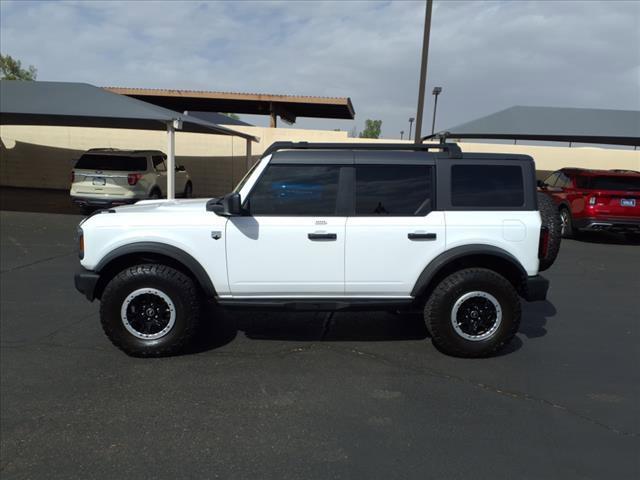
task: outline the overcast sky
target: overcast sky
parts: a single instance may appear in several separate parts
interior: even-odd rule
[[[81,81],[97,85],[351,97],[356,111],[356,121],[298,119],[297,128],[362,129],[366,118],[383,119],[383,136],[391,138],[408,129],[408,117],[415,117],[425,2],[298,2],[290,1],[268,2],[132,2],[34,2],[1,0],[0,5],[0,50],[38,68],[38,80]],[[428,73],[428,93],[434,85],[442,86],[436,129],[443,129],[515,105],[565,106],[640,110],[640,2],[588,1],[539,1],[468,2],[436,1],[434,5]],[[424,132],[429,130],[434,98],[430,94],[426,104]],[[267,125],[266,117],[242,116],[251,123]]]

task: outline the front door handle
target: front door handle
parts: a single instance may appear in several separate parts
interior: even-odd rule
[[[411,240],[435,240],[438,236],[434,233],[409,233],[407,237]]]
[[[337,234],[335,233],[308,233],[308,238],[313,241],[333,241],[337,239]]]

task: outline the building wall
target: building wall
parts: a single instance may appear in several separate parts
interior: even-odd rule
[[[76,159],[89,148],[106,147],[129,149],[157,149],[166,152],[167,137],[165,132],[134,130],[112,129],[18,126],[2,125],[0,129],[0,185],[5,186],[68,189],[71,169]],[[247,169],[246,144],[244,138],[179,132],[176,135],[176,164],[185,166],[192,177],[195,196],[213,196],[225,194],[241,179]],[[595,148],[591,147],[556,147],[500,144],[461,143],[461,148],[467,152],[496,152],[526,154],[533,156],[536,162],[539,178],[545,177],[548,172],[567,166],[610,169],[614,168],[640,170],[640,151]],[[252,145],[252,161],[256,160],[268,146],[277,141],[342,142],[386,142],[409,143],[405,141],[383,139],[379,140],[348,138],[347,132],[278,128],[233,126],[230,128],[259,137],[259,142]]]

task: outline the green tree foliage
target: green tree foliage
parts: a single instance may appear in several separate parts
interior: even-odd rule
[[[367,119],[365,122],[365,127],[363,131],[359,135],[360,138],[376,138],[376,139],[380,137],[381,131],[382,120],[375,120]]]
[[[235,120],[240,120],[240,116],[234,113],[225,113],[222,115],[224,115],[231,118]]]
[[[9,55],[4,55],[0,54],[0,69],[1,79],[6,80],[35,80],[37,75],[37,69],[31,65],[27,69],[22,68],[21,61],[13,58]]]

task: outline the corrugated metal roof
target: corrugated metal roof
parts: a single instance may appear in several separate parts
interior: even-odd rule
[[[194,117],[124,96],[112,93],[85,83],[0,80],[0,124],[47,125],[158,130],[166,130],[166,123],[175,120],[182,120],[182,131],[237,136],[255,141],[255,137]]]
[[[573,142],[626,145],[640,145],[640,111],[574,108],[517,106],[504,110],[442,131],[449,132],[451,137],[460,138],[511,139]]]

